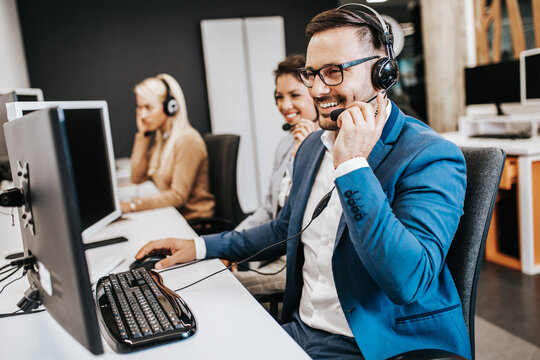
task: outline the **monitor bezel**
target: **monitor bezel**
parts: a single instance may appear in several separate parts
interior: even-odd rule
[[[0,88],[0,94],[6,94],[11,92],[15,92],[18,95],[34,95],[38,97],[37,101],[43,102],[44,98],[42,89],[38,88]]]
[[[536,49],[531,49],[520,52],[520,88],[521,104],[540,104],[540,98],[534,99],[527,99],[526,88],[526,74],[525,65],[526,57],[534,55],[540,55],[540,48],[534,48]]]
[[[119,196],[118,184],[116,176],[116,169],[114,153],[107,102],[102,100],[97,101],[52,101],[30,102],[16,102],[6,104],[8,118],[8,122],[23,117],[23,111],[44,109],[54,107],[59,107],[63,109],[101,109],[104,125],[109,163],[109,173],[111,177],[111,181],[113,188],[113,193],[115,210],[87,228],[82,231],[81,235],[84,243],[89,242],[94,234],[121,216],[121,210]]]

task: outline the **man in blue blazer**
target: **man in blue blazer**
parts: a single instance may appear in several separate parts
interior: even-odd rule
[[[382,359],[410,350],[425,348],[444,349],[470,358],[470,346],[459,297],[445,259],[461,216],[466,186],[466,165],[461,151],[418,120],[406,116],[383,95],[373,71],[381,57],[389,55],[384,43],[384,25],[368,13],[337,9],[318,14],[309,24],[306,31],[311,37],[308,47],[306,67],[299,72],[319,110],[321,131],[312,133],[301,146],[294,162],[293,183],[288,200],[276,220],[246,231],[217,234],[194,240],[167,239],[150,242],[138,252],[137,258],[154,249],[167,249],[171,255],[157,264],[158,268],[199,258],[223,258],[238,261],[285,239],[290,239],[259,254],[255,261],[287,254],[287,281],[283,304],[282,321],[286,330],[314,359]],[[331,120],[330,112],[340,108],[344,110],[336,121]]]

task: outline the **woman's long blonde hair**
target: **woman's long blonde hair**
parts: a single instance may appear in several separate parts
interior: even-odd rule
[[[169,117],[167,121],[170,121],[170,131],[166,142],[162,132],[159,128],[156,132],[154,148],[150,161],[147,173],[150,177],[154,176],[160,165],[161,159],[169,156],[173,150],[176,140],[180,135],[185,127],[189,126],[189,123],[184,95],[182,89],[177,81],[172,76],[163,73],[153,77],[147,78],[135,86],[134,91],[136,95],[141,97],[148,101],[158,101],[162,103],[166,98],[167,91],[164,80],[170,88],[170,94],[174,97],[178,104],[178,110],[175,115]]]

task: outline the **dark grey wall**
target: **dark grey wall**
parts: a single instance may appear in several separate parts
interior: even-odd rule
[[[135,100],[132,89],[136,83],[147,77],[163,72],[169,73],[179,81],[185,93],[189,118],[194,127],[202,133],[210,132],[209,114],[200,27],[200,20],[205,19],[262,16],[283,16],[285,21],[286,47],[287,53],[304,53],[308,42],[303,30],[310,19],[320,11],[335,7],[337,2],[329,0],[279,0],[267,1],[237,0],[228,1],[216,0],[187,2],[170,0],[92,1],[72,1],[61,0],[46,2],[21,0],[17,2],[31,85],[43,89],[45,100],[108,100],[114,145],[116,156],[129,156],[135,131]]]

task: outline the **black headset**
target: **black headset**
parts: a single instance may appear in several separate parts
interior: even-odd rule
[[[166,93],[167,91],[166,97],[163,103],[163,109],[164,113],[168,116],[173,116],[177,113],[179,108],[177,100],[172,96],[168,83],[163,79],[160,79],[164,84],[166,88]]]
[[[366,25],[371,27],[381,34],[381,39],[387,50],[387,57],[383,57],[376,62],[373,67],[371,76],[374,87],[379,90],[387,91],[398,82],[399,71],[398,62],[394,59],[393,42],[393,36],[390,32],[389,25],[385,23],[379,13],[372,8],[366,5],[354,3],[350,3],[339,6],[337,9],[348,10],[355,12],[365,21]],[[374,23],[369,19],[359,14],[363,13],[366,14],[365,8],[368,9],[378,19],[379,23]],[[348,7],[361,7],[365,9],[347,9]]]

